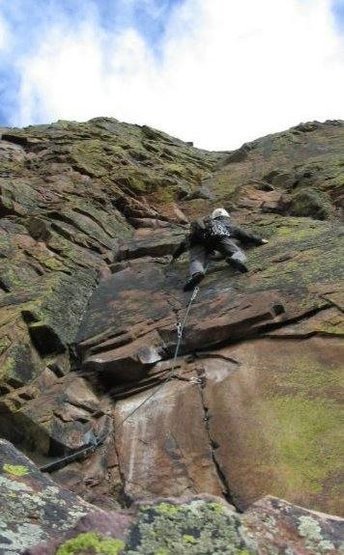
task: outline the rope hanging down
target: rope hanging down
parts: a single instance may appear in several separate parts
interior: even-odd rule
[[[143,401],[136,407],[117,425],[116,429],[120,428],[124,423],[127,420],[145,404],[154,397],[161,388],[170,380],[174,377],[174,372],[176,365],[180,347],[183,335],[184,328],[186,324],[189,313],[193,302],[196,298],[200,289],[197,285],[193,291],[192,295],[188,304],[184,318],[182,322],[177,322],[177,342],[171,369],[167,376],[157,388]]]
[[[182,322],[178,321],[177,324],[177,341],[172,364],[171,370],[169,371],[167,376],[157,388],[122,420],[115,428],[115,431],[119,429],[124,423],[144,405],[156,395],[164,385],[174,377],[175,373],[175,369],[185,326],[188,318],[191,307],[199,292],[199,288],[197,285],[193,291],[186,309],[186,311]],[[65,457],[58,459],[39,468],[42,472],[51,472],[57,470],[67,462],[71,462],[78,459],[78,458],[91,453],[102,443],[103,443],[108,436],[113,431],[111,430],[100,436],[100,438],[93,440],[90,444],[76,452]]]
[[[40,472],[52,472],[60,469],[67,465],[63,463],[69,463],[88,455],[95,451],[97,447],[103,443],[108,436],[112,430],[110,430],[100,436],[99,438],[91,440],[91,442],[85,447],[69,455],[46,464],[46,465],[39,467]]]

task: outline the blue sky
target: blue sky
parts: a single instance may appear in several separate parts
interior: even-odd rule
[[[344,33],[344,0],[337,0],[332,3],[332,12],[339,30]]]
[[[21,73],[12,63],[12,56],[30,56],[39,46],[42,36],[59,21],[67,27],[72,28],[82,21],[93,20],[99,28],[109,33],[115,33],[124,28],[131,26],[138,30],[156,56],[159,56],[159,47],[165,31],[171,11],[176,7],[181,4],[183,0],[152,0],[154,2],[117,0],[14,0],[9,1],[0,2],[0,14],[5,22],[12,36],[10,52],[0,56],[0,125],[11,125],[15,120],[15,114],[18,109],[19,98],[17,96],[20,85]]]
[[[0,124],[8,126],[44,123],[60,119],[84,120],[97,116],[104,115],[135,123],[152,125],[205,148],[220,149],[234,148],[245,141],[311,119],[344,118],[344,0],[207,0],[0,0]]]
[[[163,34],[171,11],[183,2],[183,0],[90,0],[13,0],[9,2],[4,0],[0,5],[0,12],[14,33],[17,44],[29,49],[34,47],[39,41],[41,31],[54,24],[58,18],[70,25],[76,24],[81,20],[86,19],[93,15],[103,29],[113,32],[119,28],[130,25],[138,29],[153,46],[158,42]]]

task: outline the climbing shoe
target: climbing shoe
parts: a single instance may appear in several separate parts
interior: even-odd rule
[[[242,273],[246,273],[249,271],[245,264],[239,261],[232,258],[231,257],[228,261],[228,262],[232,267],[236,269],[240,272]]]
[[[191,276],[184,286],[183,290],[185,291],[189,291],[193,289],[204,277],[204,273],[200,272],[197,272]]]

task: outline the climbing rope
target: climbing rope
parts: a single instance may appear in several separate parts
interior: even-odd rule
[[[63,463],[69,463],[74,461],[78,459],[84,455],[87,455],[95,451],[97,447],[103,443],[112,431],[111,429],[97,439],[93,439],[88,445],[73,453],[64,457],[55,460],[38,468],[42,472],[53,472],[67,465]]]
[[[115,427],[115,431],[122,427],[124,423],[157,394],[163,386],[175,376],[175,370],[177,363],[178,356],[183,336],[184,329],[191,309],[192,304],[196,298],[200,290],[197,285],[193,290],[193,291],[187,306],[185,314],[182,322],[178,321],[176,326],[177,330],[177,341],[172,364],[171,369],[166,377],[157,388],[136,407]],[[85,455],[93,452],[98,446],[104,442],[112,430],[110,430],[97,439],[94,439],[91,443],[79,450],[67,456],[58,459],[39,468],[43,472],[51,472],[57,470],[67,463],[74,461]],[[205,271],[206,274],[208,265],[206,266]]]
[[[163,386],[174,377],[175,373],[174,373],[176,365],[184,330],[188,317],[193,301],[195,300],[199,292],[199,288],[200,287],[196,286],[193,291],[186,310],[184,318],[182,322],[178,321],[176,326],[177,330],[177,341],[172,364],[171,369],[168,373],[167,377],[163,380],[161,384],[145,399],[122,420],[116,427],[117,430],[123,425],[125,421],[129,419],[135,413],[145,404],[154,397]]]

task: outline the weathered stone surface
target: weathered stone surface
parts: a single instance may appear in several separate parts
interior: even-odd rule
[[[340,246],[336,227],[326,224],[309,224],[300,220],[285,221],[277,228],[274,216],[265,219],[265,233],[273,231],[269,245],[252,250],[249,254],[252,271],[248,276],[237,276],[222,262],[212,264],[187,321],[181,346],[181,354],[197,354],[196,363],[182,366],[179,375],[188,378],[190,374],[204,382],[198,385],[177,381],[170,400],[170,385],[163,386],[157,395],[161,402],[149,401],[122,425],[116,437],[117,450],[126,493],[130,498],[168,494],[181,495],[183,486],[188,491],[218,493],[218,482],[224,495],[242,509],[268,492],[311,507],[338,513],[342,511],[340,466],[339,439],[340,408],[338,404],[340,359],[344,356],[339,341],[330,337],[339,336],[343,319],[334,302],[340,302],[340,269],[336,261]],[[161,263],[139,257],[101,284],[92,298],[80,330],[80,349],[87,369],[89,361],[97,361],[98,379],[112,388],[113,398],[128,397],[161,382],[161,373],[166,375],[171,367],[167,360],[150,369],[143,363],[135,375],[126,372],[128,359],[134,350],[137,365],[137,346],[145,342],[153,348],[156,331],[164,343],[163,358],[170,359],[176,344],[176,320],[183,318],[183,307],[189,297],[177,289],[180,278],[176,269],[167,269]],[[198,404],[190,397],[194,413],[186,420],[192,422],[192,433],[196,440],[193,460],[199,461],[194,472],[190,462],[178,467],[173,463],[165,443],[157,437],[168,437],[170,429],[185,421],[178,408],[166,421],[157,408],[161,405],[166,413],[171,403],[179,404],[184,388],[200,389],[202,403]],[[124,415],[151,395],[148,391],[119,403]],[[205,478],[203,484],[194,479],[209,455],[215,482]],[[334,376],[331,390],[320,388],[319,372]],[[103,370],[112,367],[124,370],[122,377],[118,370],[112,381],[107,380]],[[142,427],[147,414],[159,423],[159,433],[156,425]],[[296,372],[299,380],[291,391],[289,380]],[[217,348],[244,340],[242,347]],[[118,437],[131,437],[130,450]],[[277,339],[247,340],[260,335]],[[136,422],[137,433],[129,429],[129,422]],[[209,452],[207,458],[203,449],[205,438]],[[308,342],[300,345],[300,338],[308,338]],[[295,338],[294,343],[287,342],[285,338]],[[324,447],[317,452],[318,444]]]
[[[343,458],[341,390],[343,351],[343,342],[338,338],[313,337],[303,340],[284,339],[280,336],[274,340],[258,339],[218,351],[213,355],[223,358],[205,359],[199,363],[204,369],[204,403],[208,407],[210,436],[217,446],[215,456],[224,475],[236,506],[245,509],[254,501],[269,493],[282,497],[311,508],[321,507],[328,512],[342,514],[344,503],[343,492],[340,485],[343,479],[341,462]],[[225,367],[225,358],[237,360],[235,371],[229,361]]]
[[[132,500],[170,494],[176,496],[192,493],[207,492],[218,495],[226,491],[214,466],[212,456],[212,447],[205,424],[206,417],[197,385],[192,382],[173,380],[155,393],[154,397],[150,391],[120,402],[116,405],[115,420],[115,438],[125,495]],[[193,373],[188,373],[188,379],[198,377]],[[142,407],[132,413],[143,402]]]
[[[117,512],[106,513],[92,512],[80,519],[80,520],[73,530],[64,534],[63,539],[53,540],[45,542],[25,551],[25,555],[53,555],[64,550],[80,555],[85,552],[92,553],[102,553],[112,555],[116,555],[123,552],[122,549],[125,545],[129,527],[133,520],[133,516],[128,514]]]
[[[19,452],[8,442],[0,440],[1,461],[0,478],[0,502],[1,506],[0,525],[0,550],[4,555],[10,553],[21,554],[26,549],[48,539],[59,538],[63,532],[74,527],[81,517],[96,509],[69,491],[61,488],[48,477],[39,472],[36,466],[26,457]]]
[[[340,438],[338,429],[340,384],[338,379],[343,302],[343,233],[338,223],[342,208],[344,122],[309,123],[247,144],[233,153],[207,153],[153,129],[125,124],[109,118],[98,118],[82,124],[62,121],[25,129],[4,129],[0,147],[0,431],[42,464],[65,459],[50,468],[56,480],[101,506],[112,509],[132,502],[136,497],[207,492],[218,494],[244,508],[267,492],[320,510],[341,512]],[[269,244],[247,250],[249,274],[237,274],[222,261],[212,261],[186,323],[174,377],[167,383],[177,342],[176,323],[183,320],[189,296],[181,291],[188,272],[186,256],[170,267],[166,262],[185,232],[184,223],[219,206],[231,210],[234,221],[269,239]],[[87,448],[83,459],[78,450]]]
[[[27,326],[19,311],[14,308],[1,309],[0,324],[1,335],[0,344],[0,390],[3,394],[15,388],[28,384],[36,378],[42,370],[44,364],[35,348],[31,342]]]
[[[293,190],[295,194],[311,186],[327,198],[325,204],[332,201],[335,208],[341,213],[342,194],[341,190],[343,174],[342,159],[342,152],[344,139],[343,122],[338,125],[335,121],[318,124],[311,132],[302,132],[296,128],[292,128],[286,132],[273,134],[249,143],[231,155],[232,160],[226,160],[222,168],[218,171],[217,178],[212,180],[212,193],[219,199],[234,202],[240,201],[244,195],[242,191],[242,185],[263,180],[271,183],[275,188],[276,193]]]
[[[149,367],[162,359],[164,349],[165,345],[162,339],[156,331],[152,331],[141,338],[132,341],[129,345],[125,345],[117,348],[89,356],[85,361],[83,367],[86,371],[90,370],[96,372],[100,376],[101,373],[104,379],[113,385],[127,381],[133,381],[143,376]]]
[[[78,461],[72,461],[67,465],[58,470],[51,473],[52,477],[56,481],[62,486],[81,495],[83,499],[103,509],[110,510],[119,509],[120,505],[119,501],[123,504],[123,488],[113,436],[110,434],[101,445],[89,452],[84,462],[80,456]]]
[[[85,447],[90,446],[98,439],[111,433],[112,429],[112,421],[109,407],[104,398],[102,404],[84,380],[69,374],[65,377],[55,380],[46,387],[47,383],[34,385],[31,389],[20,390],[8,395],[0,404],[0,432],[2,437],[9,438],[14,438],[17,445],[38,462],[46,464],[58,457],[69,455]]]
[[[268,555],[272,553],[285,554],[294,553],[295,555],[332,554],[339,554],[343,552],[344,546],[344,520],[330,515],[311,511],[291,504],[283,500],[268,496],[253,504],[247,512],[242,515],[241,520],[244,527],[249,531],[248,535],[257,542],[259,554]]]
[[[161,383],[172,363],[160,363],[137,383],[128,384],[128,392],[145,392],[118,403],[115,414],[115,437],[125,494],[131,499],[171,493],[181,495],[183,491],[219,493],[219,487],[224,495],[242,509],[266,493],[284,496],[310,507],[320,507],[341,515],[343,504],[341,481],[341,424],[340,387],[343,352],[342,342],[335,336],[331,339],[314,336],[312,331],[309,338],[301,343],[298,334],[292,340],[277,336],[273,339],[258,339],[239,345],[209,352],[198,351],[195,362],[178,360],[177,369],[178,377],[155,391],[144,391],[153,385]],[[114,397],[127,397],[126,389],[113,388]],[[314,317],[314,329],[319,318]]]
[[[170,228],[167,232],[161,230],[157,231],[146,231],[140,230],[140,233],[136,233],[132,239],[120,246],[117,256],[117,260],[125,260],[144,257],[146,256],[155,257],[161,257],[170,254],[182,240],[184,237],[182,230],[177,228],[171,232]]]
[[[222,262],[212,265],[187,323],[182,348],[186,352],[254,335],[265,329],[281,327],[296,319],[304,318],[313,311],[332,306],[328,295],[340,290],[339,282],[341,271],[336,263],[338,242],[335,228],[331,227],[321,230],[326,237],[320,237],[297,225],[275,230],[278,238],[273,238],[271,244],[254,250],[250,254],[253,271],[250,276],[237,276]],[[138,336],[143,336],[156,329],[171,351],[175,342],[175,312],[182,314],[181,310],[188,297],[177,289],[179,278],[175,269],[171,270],[158,263],[142,259],[130,264],[102,283],[91,300],[77,339],[83,352],[89,347],[91,351],[104,349],[106,357],[111,358],[111,345],[116,348],[121,357],[130,352],[130,341]],[[333,245],[333,256],[326,255],[326,269],[321,262],[323,249],[328,248],[332,239]],[[297,274],[297,286],[294,279]]]
[[[307,555],[332,553],[338,555],[342,552],[344,520],[329,515],[312,512],[290,504],[277,498],[267,497],[252,506],[250,510],[242,515],[238,514],[219,498],[210,496],[195,496],[182,498],[178,500],[172,498],[162,499],[138,505],[130,517],[120,513],[110,513],[103,517],[92,513],[81,519],[73,531],[67,532],[59,542],[42,544],[27,551],[25,555],[52,555],[72,552],[76,555],[99,552],[131,555],[161,553],[173,555],[269,555],[273,553],[277,555]]]

